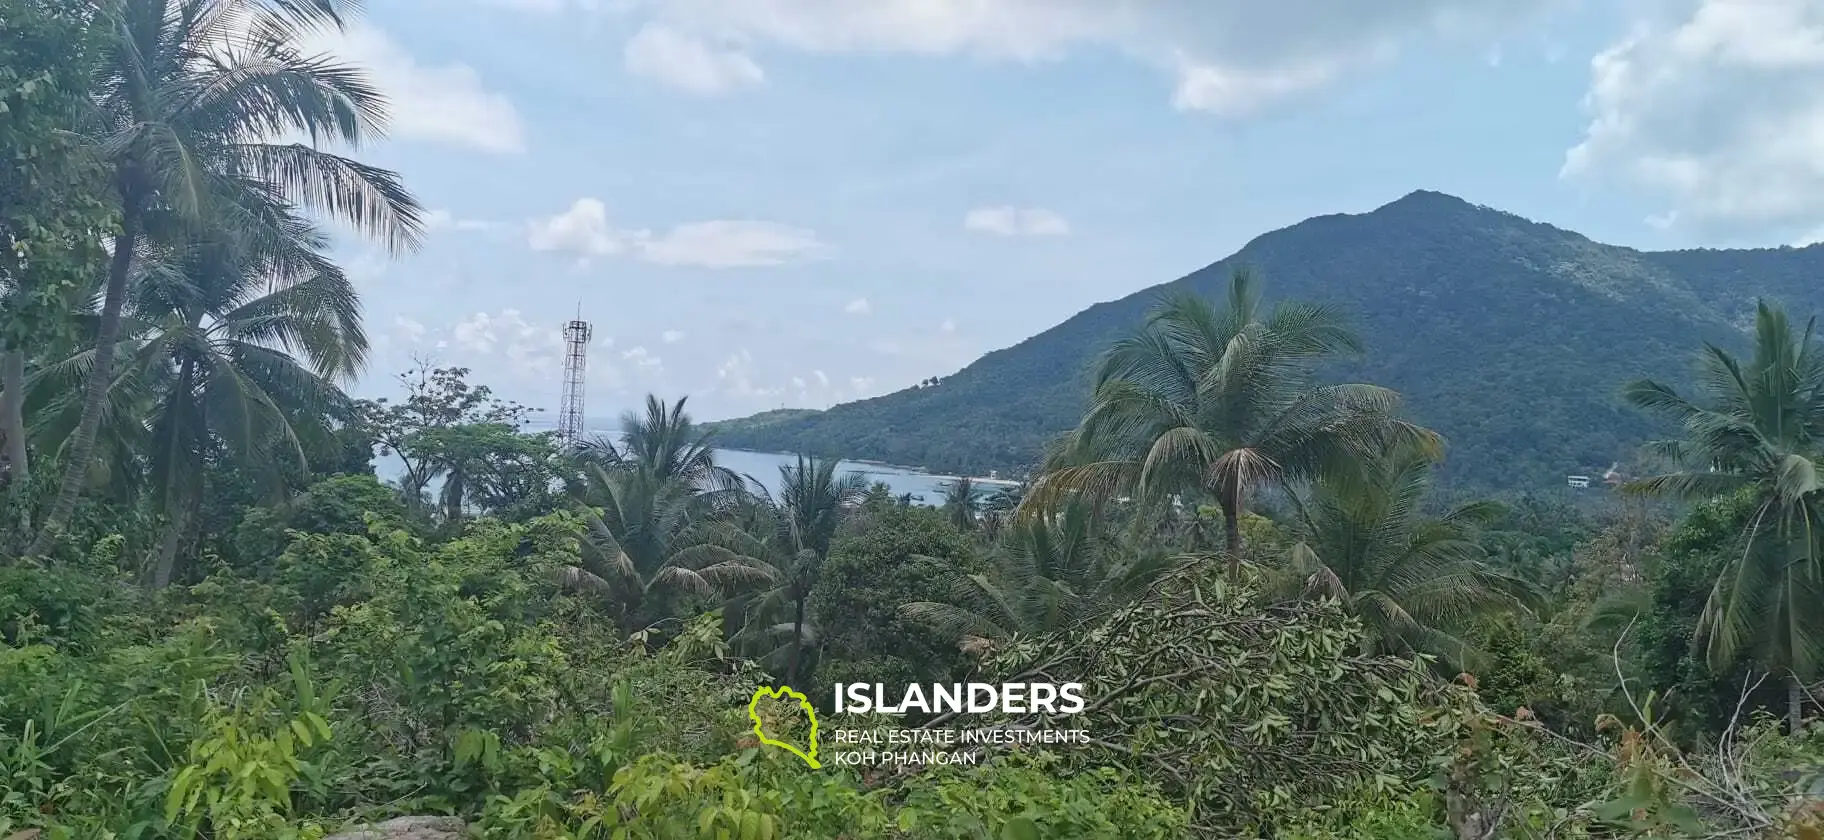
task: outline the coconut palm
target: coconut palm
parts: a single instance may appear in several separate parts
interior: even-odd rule
[[[1743,551],[1729,555],[1704,607],[1697,632],[1713,665],[1722,667],[1745,655],[1769,672],[1785,676],[1788,688],[1788,719],[1795,732],[1801,720],[1804,685],[1817,678],[1824,655],[1824,574],[1824,495],[1817,464],[1824,437],[1824,359],[1814,333],[1815,317],[1797,332],[1783,310],[1762,302],[1757,307],[1753,356],[1745,363],[1722,348],[1707,344],[1700,356],[1698,396],[1688,399],[1669,386],[1645,379],[1627,386],[1626,395],[1633,404],[1679,423],[1684,437],[1654,444],[1652,450],[1672,463],[1674,470],[1630,483],[1629,491],[1699,500],[1744,491],[1755,497],[1754,513],[1744,527]]]
[[[984,495],[981,487],[970,477],[960,477],[943,483],[939,486],[943,496],[942,507],[954,525],[960,530],[971,531],[976,527],[978,515],[982,508]]]
[[[687,398],[681,398],[669,406],[654,395],[647,395],[643,414],[630,411],[621,415],[619,437],[599,436],[579,443],[576,454],[579,461],[596,464],[608,470],[628,470],[642,472],[661,482],[677,480],[703,490],[729,495],[745,486],[743,477],[716,464],[711,433],[696,425],[685,409]]]
[[[1242,542],[1240,520],[1258,491],[1309,479],[1396,440],[1412,440],[1434,449],[1440,446],[1434,434],[1396,419],[1399,396],[1389,389],[1365,384],[1319,384],[1313,372],[1318,363],[1362,346],[1331,307],[1290,301],[1265,310],[1252,274],[1238,270],[1232,277],[1226,309],[1187,293],[1170,294],[1137,333],[1114,344],[1098,365],[1091,404],[1080,425],[1061,442],[1027,500],[1041,510],[1079,491],[1097,499],[1131,496],[1146,504],[1159,504],[1177,496],[1207,496],[1221,508],[1231,573],[1238,567]]]
[[[328,417],[348,402],[332,379],[350,375],[360,368],[367,351],[358,295],[342,270],[319,253],[328,243],[319,232],[300,221],[291,223],[289,247],[261,252],[240,234],[219,230],[173,254],[168,263],[150,265],[132,289],[129,324],[134,335],[121,378],[141,378],[158,397],[145,423],[150,433],[147,462],[157,498],[167,517],[167,530],[150,576],[155,587],[171,581],[178,548],[189,532],[202,499],[203,467],[218,452],[228,452],[240,463],[306,467],[306,450],[326,447],[329,435]]]
[[[119,212],[79,421],[65,449],[65,471],[57,495],[27,553],[39,556],[54,547],[82,492],[107,401],[135,257],[159,228],[226,227],[248,235],[282,237],[290,205],[335,218],[397,250],[415,247],[421,234],[420,208],[393,174],[317,148],[317,140],[354,147],[384,131],[385,99],[356,71],[323,56],[306,55],[298,48],[300,37],[317,29],[341,27],[355,0],[111,0],[100,5],[95,24],[106,32],[86,130],[110,170]],[[283,141],[287,135],[309,137],[311,144]]]
[[[799,455],[794,464],[780,466],[780,483],[777,495],[755,484],[748,510],[744,561],[759,574],[752,579],[763,582],[761,587],[734,600],[744,619],[734,641],[749,649],[770,651],[762,658],[783,661],[788,684],[796,685],[802,675],[801,662],[803,650],[816,645],[817,630],[807,615],[808,599],[816,585],[839,527],[859,508],[869,489],[865,476],[859,473],[836,474],[837,461]]]
[[[585,464],[580,478],[573,481],[570,490],[586,525],[580,566],[563,569],[560,580],[569,588],[608,597],[619,607],[624,624],[639,625],[667,617],[682,598],[707,598],[766,578],[753,561],[727,546],[731,538],[722,511],[710,497],[682,480],[661,478],[639,470],[608,470],[597,464]]]
[[[903,604],[901,613],[970,651],[981,651],[1015,638],[1058,631],[1096,620],[1137,597],[1170,565],[1165,552],[1124,547],[1105,532],[1090,501],[1081,497],[1065,501],[1056,512],[1015,520],[1005,540],[997,548],[995,565],[987,574],[956,572],[943,599]]]
[[[1461,671],[1479,661],[1477,651],[1456,634],[1472,620],[1499,610],[1522,608],[1533,601],[1533,592],[1524,581],[1494,569],[1478,539],[1480,529],[1498,519],[1504,509],[1491,502],[1467,502],[1434,517],[1425,513],[1425,503],[1432,487],[1433,457],[1422,448],[1407,444],[1356,464],[1352,470],[1330,473],[1296,501],[1290,536],[1297,540],[1288,552],[1286,565],[1277,576],[1281,596],[1337,598],[1363,622],[1366,653],[1428,653]]]
[[[984,537],[991,541],[998,540],[1003,530],[1013,518],[1028,488],[1025,484],[1003,486],[985,498],[982,504],[981,515]]]

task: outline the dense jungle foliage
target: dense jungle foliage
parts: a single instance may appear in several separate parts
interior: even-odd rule
[[[350,397],[366,351],[357,290],[325,251],[329,218],[402,253],[419,238],[421,209],[395,175],[329,152],[384,128],[385,103],[358,70],[297,50],[302,31],[343,24],[350,5],[332,0],[0,0],[0,494],[0,837],[9,840],[253,840],[316,838],[399,815],[451,817],[469,836],[521,840],[605,838],[1338,838],[1351,839],[1824,837],[1824,734],[1808,722],[1819,681],[1824,346],[1778,307],[1760,307],[1748,353],[1708,347],[1671,317],[1651,326],[1701,362],[1694,386],[1636,378],[1598,383],[1675,433],[1594,512],[1545,496],[1447,501],[1434,490],[1449,436],[1408,420],[1398,392],[1335,364],[1365,350],[1336,307],[1262,300],[1260,280],[1234,271],[1220,289],[1180,289],[1083,368],[1088,398],[1026,486],[989,493],[958,480],[938,508],[916,506],[807,454],[767,484],[725,469],[684,401],[650,397],[619,438],[560,443],[458,367],[405,371],[398,401]],[[819,769],[756,740],[746,709],[758,685],[789,684],[825,705],[833,682],[1032,681],[1082,682],[1083,713],[904,718],[900,725],[1084,729],[1090,743],[988,749],[977,764]],[[1600,415],[1560,421],[1618,441],[1647,422]],[[1420,264],[1447,258],[1453,240],[1376,246]],[[793,708],[767,709],[774,733],[806,736]],[[1471,345],[1503,335],[1460,324],[1434,337]],[[1486,410],[1503,384],[1486,381],[1457,397]],[[375,478],[376,456],[404,465],[397,481]],[[1481,358],[1465,349],[1421,369]]]

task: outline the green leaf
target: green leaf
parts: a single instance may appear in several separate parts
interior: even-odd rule
[[[1004,823],[1001,832],[1001,840],[1040,840],[1040,835],[1038,827],[1030,818],[1023,816],[1017,816]]]

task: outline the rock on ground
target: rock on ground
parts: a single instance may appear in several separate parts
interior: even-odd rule
[[[346,832],[333,835],[324,840],[464,840],[466,836],[466,824],[461,820],[453,817],[411,816],[397,818],[373,825],[358,826]]]

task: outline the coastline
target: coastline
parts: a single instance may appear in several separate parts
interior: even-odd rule
[[[877,468],[934,479],[951,481],[967,478],[975,484],[998,487],[1017,487],[1022,483],[1016,480],[981,476],[961,476],[933,473],[923,467],[895,464],[866,459],[846,458],[838,458],[839,462]],[[714,448],[726,451],[773,457],[792,457],[797,453],[781,452],[771,452],[733,447],[722,446]]]

